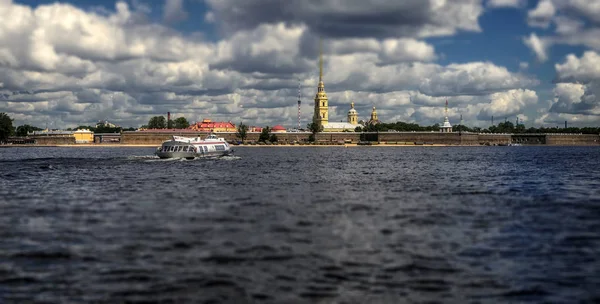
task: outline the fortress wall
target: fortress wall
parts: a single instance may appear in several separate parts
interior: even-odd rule
[[[566,135],[562,134],[546,134],[546,145],[567,145],[571,146],[584,145],[590,146],[591,145],[600,145],[600,135],[594,134],[570,134]]]
[[[76,144],[75,137],[73,136],[31,136],[30,138],[34,139],[35,140],[35,144],[42,145],[57,145]]]
[[[494,145],[503,144],[507,144],[511,143],[511,138],[512,138],[511,134],[495,134],[487,133],[485,134],[481,133],[483,134],[478,134],[479,145],[480,144],[487,144]]]
[[[381,132],[379,133],[371,133],[374,137],[379,136],[379,142],[394,144],[412,144],[416,143],[429,144],[462,145],[481,145],[486,144],[495,145],[512,143],[512,134],[487,134],[465,133],[460,134],[456,132],[451,133],[431,132]],[[121,144],[146,144],[159,145],[164,141],[170,139],[172,135],[177,135],[191,137],[206,137],[209,133],[180,131],[164,132],[154,132],[124,131],[121,137]],[[547,145],[600,145],[600,136],[592,134],[550,134],[545,136]],[[331,142],[335,143],[349,140],[353,143],[359,142],[363,133],[349,132],[336,132],[326,133],[317,133],[316,138],[317,142],[327,143]],[[303,133],[274,133],[278,138],[279,143],[291,143],[295,141],[304,142],[311,134],[303,131]],[[37,137],[37,144],[74,144],[74,137]],[[216,133],[220,137],[224,138],[229,141],[239,141],[234,132]],[[248,132],[246,142],[258,141],[260,133],[256,132]]]
[[[473,133],[452,133],[430,132],[379,132],[379,142],[386,143],[407,143],[411,144],[413,143],[432,144],[455,145],[479,145],[477,134]]]

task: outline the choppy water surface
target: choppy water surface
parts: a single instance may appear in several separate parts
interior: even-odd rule
[[[425,302],[466,303],[510,302],[600,302],[600,148],[546,147],[336,147],[266,148],[237,148],[237,157],[218,160],[162,161],[151,157],[154,148],[0,148],[0,303],[114,303],[133,302],[216,303],[410,303]]]

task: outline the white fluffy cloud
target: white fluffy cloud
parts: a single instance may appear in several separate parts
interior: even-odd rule
[[[533,27],[537,27],[546,28],[550,25],[550,23],[556,12],[556,10],[552,0],[540,0],[535,8],[529,11],[527,15],[527,20],[529,25]]]
[[[524,39],[524,43],[529,47],[537,54],[539,59],[541,59],[540,55],[544,55],[549,47],[555,44],[582,45],[600,52],[600,1],[596,0],[540,0],[537,6],[528,12],[527,22],[530,26],[540,28],[546,29],[553,25],[554,34],[541,37],[533,36],[536,34],[531,34],[529,38]]]
[[[592,51],[587,51],[579,58],[572,54],[568,55],[564,64],[556,64],[557,77],[556,78],[557,83],[554,92],[555,97],[552,105],[549,111],[554,113],[577,114],[597,116],[600,115],[600,54]]]
[[[543,62],[547,60],[548,59],[547,50],[547,43],[545,40],[541,39],[534,33],[533,33],[528,37],[523,38],[523,42],[533,51],[539,61]]]

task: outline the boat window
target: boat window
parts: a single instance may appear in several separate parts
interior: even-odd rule
[[[208,152],[208,150],[207,146],[203,146],[203,148],[204,152]]]
[[[188,151],[188,146],[184,146],[183,151],[186,152]]]
[[[176,147],[177,146],[171,146],[170,151],[170,152],[174,152]]]
[[[215,147],[216,151],[225,151],[225,146],[223,145],[216,145]]]

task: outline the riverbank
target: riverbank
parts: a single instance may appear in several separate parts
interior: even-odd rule
[[[233,148],[240,147],[248,147],[252,148],[265,147],[375,147],[379,146],[384,147],[434,147],[457,146],[475,146],[473,145],[454,145],[432,144],[424,144],[420,145],[410,144],[385,144],[380,144],[367,145],[349,144],[322,144],[308,145],[288,144],[266,145],[232,145]],[[26,145],[0,145],[0,148],[23,147],[56,147],[79,148],[96,148],[100,147],[107,148],[116,148],[123,147],[121,148],[134,147],[157,147],[161,145],[153,144],[90,144],[50,145],[42,145],[28,144]]]

